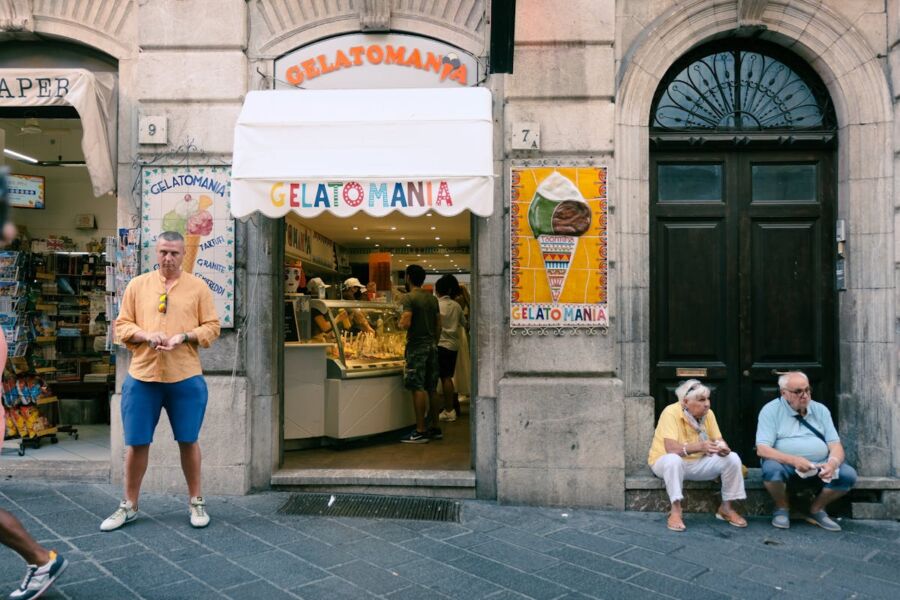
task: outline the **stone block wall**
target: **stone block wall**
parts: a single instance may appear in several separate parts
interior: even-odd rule
[[[891,96],[893,104],[893,117],[892,140],[893,162],[892,184],[879,192],[893,196],[893,215],[888,224],[893,234],[894,254],[892,258],[894,266],[893,293],[890,301],[894,311],[887,311],[889,315],[900,316],[900,241],[898,237],[900,233],[900,0],[887,0],[887,70],[889,77]],[[900,387],[896,387],[889,396],[889,409],[891,433],[890,459],[892,464],[891,475],[900,476]],[[900,317],[892,324],[885,327],[887,331],[900,331]],[[893,373],[894,382],[900,381],[900,373]],[[896,507],[898,503],[895,492],[893,500]],[[898,349],[892,348],[892,353],[896,353]]]
[[[506,377],[500,381],[497,414],[497,497],[502,502],[543,505],[587,506],[624,509],[624,488],[625,478],[624,449],[625,415],[621,381],[613,378],[563,377],[523,377]]]
[[[614,70],[615,4],[613,0],[572,0],[563,10],[552,0],[521,0],[517,4],[514,72],[495,85],[496,101],[503,102],[500,155],[504,158],[499,206],[504,206],[503,223],[491,225],[503,232],[504,277],[489,275],[478,278],[493,285],[479,287],[497,298],[491,301],[492,315],[501,325],[492,349],[479,344],[479,351],[501,351],[500,363],[480,393],[489,389],[496,392],[496,486],[498,499],[505,502],[622,508],[624,504],[625,428],[624,388],[618,374],[616,340],[622,324],[617,322],[616,299],[611,297],[610,310],[613,325],[608,335],[544,336],[513,336],[508,327],[509,278],[508,265],[508,174],[510,166],[520,159],[544,159],[564,165],[603,164],[609,167],[612,182],[617,178],[613,159],[615,96]],[[540,124],[541,148],[535,152],[511,150],[511,129],[519,121],[532,121]],[[619,274],[615,266],[618,258],[616,239],[611,235],[609,285],[611,296]],[[610,223],[617,221],[619,201],[614,185],[610,185]]]

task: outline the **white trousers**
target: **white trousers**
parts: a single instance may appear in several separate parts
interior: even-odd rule
[[[651,467],[654,474],[665,481],[667,493],[672,503],[683,499],[683,481],[709,481],[721,476],[722,486],[721,494],[723,501],[741,500],[746,498],[745,490],[740,457],[733,451],[726,456],[722,457],[717,455],[703,457],[698,460],[685,461],[677,454],[669,453],[662,456]]]

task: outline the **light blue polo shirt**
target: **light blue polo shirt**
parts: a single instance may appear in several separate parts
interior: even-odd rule
[[[766,404],[759,413],[756,443],[766,445],[787,454],[803,457],[815,463],[827,461],[829,451],[827,445],[811,431],[800,423],[796,417],[797,413],[782,396]],[[830,411],[825,405],[811,400],[804,419],[824,436],[828,443],[839,442],[840,438],[834,426]]]

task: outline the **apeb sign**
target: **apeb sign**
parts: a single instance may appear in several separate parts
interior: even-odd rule
[[[350,34],[327,39],[296,50],[275,61],[276,88],[299,87],[306,89],[346,89],[413,88],[474,86],[479,79],[478,63],[474,57],[457,48],[435,40],[405,34]]]

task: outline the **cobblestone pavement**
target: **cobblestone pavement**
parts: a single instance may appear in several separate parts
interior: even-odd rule
[[[265,493],[245,497],[207,498],[212,524],[202,531],[190,528],[185,497],[147,494],[142,498],[140,518],[117,532],[100,533],[98,524],[117,506],[119,490],[107,485],[48,484],[4,481],[0,486],[0,506],[15,513],[40,541],[66,555],[71,565],[46,598],[93,599],[266,599],[449,598],[507,600],[515,598],[694,598],[900,598],[900,522],[843,520],[844,532],[833,534],[799,521],[787,531],[773,529],[766,518],[753,518],[743,531],[704,515],[686,515],[687,533],[668,532],[661,514],[501,506],[491,502],[463,501],[461,523],[285,516],[275,512],[288,499],[288,493]],[[11,551],[0,547],[0,593],[9,593],[24,575],[23,562]]]

